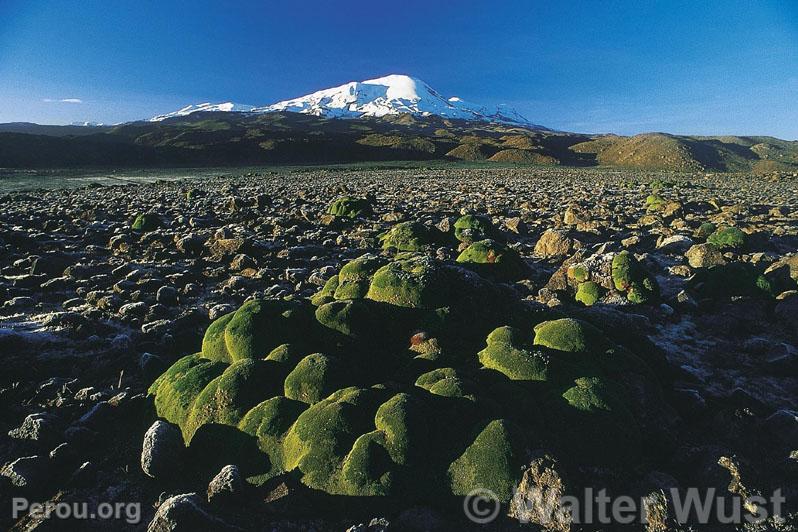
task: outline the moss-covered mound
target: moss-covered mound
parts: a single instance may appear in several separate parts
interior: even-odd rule
[[[772,280],[768,278],[754,266],[746,263],[735,262],[698,270],[694,276],[689,280],[688,286],[700,296],[707,298],[722,298],[736,296],[763,297],[771,297],[775,295],[776,289]]]
[[[498,238],[501,236],[499,232],[488,218],[484,216],[467,214],[460,217],[454,224],[455,236],[460,242],[470,243],[489,238]]]
[[[180,426],[195,462],[192,469],[213,472],[211,465],[236,462],[252,482],[261,483],[283,472],[294,472],[306,486],[331,494],[355,496],[388,496],[428,502],[466,494],[476,488],[488,488],[506,502],[518,482],[528,451],[550,444],[562,446],[576,464],[616,464],[632,466],[643,441],[634,396],[625,388],[626,377],[634,375],[656,390],[658,386],[644,362],[606,339],[597,328],[573,319],[549,320],[524,305],[512,291],[460,266],[406,253],[389,262],[367,254],[346,264],[313,301],[254,300],[214,322],[207,330],[201,352],[181,358],[149,387],[158,415]]]
[[[159,228],[161,224],[161,220],[157,215],[149,213],[144,213],[137,216],[131,225],[131,229],[138,231],[146,232],[153,231]]]
[[[659,299],[659,287],[653,275],[628,251],[617,253],[596,254],[585,258],[579,254],[566,261],[560,269],[553,274],[546,287],[551,290],[562,293],[579,303],[590,306],[600,302],[615,304],[636,304],[654,302]]]
[[[746,234],[738,228],[734,227],[720,227],[707,237],[707,242],[714,245],[722,250],[740,250],[745,246],[747,239]]]
[[[615,289],[625,293],[628,300],[633,303],[646,303],[659,297],[659,288],[656,281],[642,266],[632,253],[627,251],[623,251],[614,256],[612,263],[612,278]]]
[[[601,297],[604,290],[599,284],[592,281],[588,281],[579,283],[575,296],[575,300],[582,303],[587,306],[591,306],[597,302],[598,302]]]
[[[337,217],[349,218],[352,219],[365,216],[372,214],[372,209],[371,204],[366,198],[354,198],[346,196],[337,199],[330,204],[327,212]]]
[[[696,237],[705,240],[718,229],[715,224],[710,222],[704,222],[697,228],[695,233]]]
[[[517,252],[506,245],[490,239],[485,239],[471,244],[457,256],[456,261],[467,265],[484,276],[493,277],[497,279],[512,281],[521,278],[526,269],[526,265]]]
[[[663,197],[656,193],[650,195],[646,197],[645,204],[646,208],[648,212],[661,210],[667,202]]]
[[[399,251],[421,251],[430,246],[442,245],[446,243],[446,237],[441,231],[434,227],[430,226],[414,221],[397,223],[379,237],[383,249],[394,248]]]

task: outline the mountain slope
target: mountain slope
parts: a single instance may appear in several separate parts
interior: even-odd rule
[[[171,118],[186,116],[198,112],[251,112],[254,108],[253,106],[228,102],[213,104],[208,102],[194,105],[188,105],[176,111],[156,116],[148,120],[154,122],[162,121]]]
[[[111,126],[97,125],[80,126],[76,125],[41,125],[33,123],[23,122],[0,123],[0,133],[21,133],[35,135],[43,135],[56,137],[69,136],[81,136],[92,135],[110,129]]]
[[[612,135],[599,136],[587,142],[575,144],[570,148],[573,152],[595,156],[597,164],[630,168],[679,171],[702,171],[707,170],[741,172],[752,171],[760,173],[798,168],[798,143],[767,137],[738,137],[734,136],[702,137],[679,136],[661,133],[648,133],[627,137]]]
[[[352,82],[336,87],[319,91],[297,98],[280,102],[254,110],[258,112],[288,111],[337,118],[378,117],[389,115],[408,114],[419,116],[428,116],[432,115],[455,119],[520,124],[531,127],[542,128],[531,123],[515,111],[499,107],[490,108],[467,103],[457,97],[445,98],[420,79],[404,75],[389,75],[384,77],[358,82]]]
[[[0,167],[29,168],[48,168],[94,166],[116,167],[219,166],[286,164],[316,164],[400,160],[480,161],[484,164],[590,166],[600,165],[648,170],[690,171],[735,171],[765,173],[798,171],[798,143],[766,137],[689,137],[657,133],[625,137],[606,135],[585,135],[535,129],[514,124],[444,118],[436,115],[390,114],[341,120],[305,113],[275,111],[264,113],[215,111],[191,113],[154,122],[137,122],[108,127],[54,128],[51,134],[42,134],[49,126],[0,125]]]
[[[177,111],[152,117],[149,121],[162,121],[166,119],[185,116],[198,112],[216,111],[253,113],[292,112],[330,118],[345,118],[382,117],[390,115],[436,116],[453,119],[512,124],[538,129],[547,129],[531,123],[514,110],[504,106],[489,107],[468,103],[456,97],[446,99],[420,79],[405,75],[392,74],[384,77],[358,82],[354,81],[335,87],[318,91],[304,96],[259,107],[231,103],[189,105]]]

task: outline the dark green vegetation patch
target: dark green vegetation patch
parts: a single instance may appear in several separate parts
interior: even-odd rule
[[[489,488],[505,502],[511,496],[529,451],[550,445],[567,450],[566,458],[577,464],[610,464],[633,467],[645,441],[641,427],[653,425],[624,384],[628,380],[658,396],[660,388],[646,362],[608,340],[600,330],[583,321],[567,318],[551,319],[546,312],[529,308],[510,289],[459,265],[518,265],[514,253],[495,242],[482,240],[472,244],[455,264],[404,252],[391,260],[367,254],[348,263],[309,301],[251,300],[234,312],[218,319],[207,329],[201,352],[181,358],[149,387],[159,416],[180,426],[189,448],[208,449],[195,467],[202,469],[215,460],[234,460],[256,484],[284,472],[295,472],[306,486],[332,494],[355,496],[393,496],[422,501],[464,495],[476,488]],[[617,265],[617,282],[631,285],[638,281],[632,262]]]
[[[354,198],[346,196],[337,199],[329,206],[328,213],[338,217],[348,218],[352,219],[365,216],[372,214],[371,202],[364,198]]]
[[[157,215],[149,213],[143,213],[145,214],[140,214],[136,217],[131,226],[133,230],[145,232],[153,231],[159,228],[161,224],[161,220]]]

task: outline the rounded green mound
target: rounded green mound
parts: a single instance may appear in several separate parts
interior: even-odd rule
[[[550,366],[551,360],[547,353],[532,346],[529,338],[519,329],[507,326],[503,326],[492,331],[487,338],[487,347],[478,353],[479,362],[486,368],[498,371],[513,380],[538,381],[545,381],[549,379]]]
[[[393,248],[399,251],[422,251],[428,247],[437,245],[441,245],[445,243],[445,237],[437,228],[413,221],[397,223],[386,232],[379,237],[383,249]]]
[[[272,300],[251,300],[242,305],[239,309],[216,320],[207,329],[202,342],[202,357],[209,360],[230,362],[250,358],[264,358],[274,349],[280,345],[308,338],[319,332],[313,318],[312,310],[308,305],[294,301]]]
[[[645,201],[645,204],[648,211],[656,211],[660,210],[664,207],[667,202],[663,197],[656,193],[648,196]]]
[[[734,262],[729,264],[719,265],[699,270],[689,281],[688,286],[697,292],[699,296],[707,298],[720,298],[736,296],[763,297],[771,297],[775,295],[775,290],[772,282],[754,266],[746,263]]]
[[[490,238],[498,238],[500,235],[497,229],[495,228],[490,219],[484,216],[467,214],[462,216],[456,220],[454,226],[455,236],[460,242],[470,243]]]
[[[567,278],[572,279],[577,282],[582,283],[588,280],[589,276],[589,272],[585,266],[581,264],[577,264],[569,267],[567,271]]]
[[[528,451],[564,442],[578,463],[622,463],[639,445],[637,409],[622,407],[633,403],[619,376],[633,372],[657,387],[638,358],[608,341],[598,329],[584,322],[566,318],[541,322],[509,289],[458,266],[422,256],[403,256],[391,261],[365,255],[347,264],[328,282],[318,306],[299,300],[253,300],[210,324],[200,352],[179,359],[149,387],[158,415],[179,426],[200,471],[232,459],[254,484],[291,471],[308,487],[331,494],[364,497],[405,497],[416,500],[444,500],[486,487],[506,501],[518,483]],[[616,452],[593,448],[598,440]]]
[[[131,225],[131,229],[138,231],[146,232],[153,231],[159,228],[161,224],[161,220],[157,215],[149,213],[144,213],[137,216]]]
[[[450,284],[453,280],[450,272],[440,266],[431,258],[424,256],[417,256],[392,262],[382,267],[374,273],[366,297],[372,300],[383,302],[402,307],[433,309],[446,306]]]
[[[705,240],[717,230],[716,224],[709,222],[705,222],[700,225],[696,231],[696,237],[700,238]]]
[[[518,469],[522,466],[523,446],[511,423],[503,419],[497,419],[489,422],[478,434],[471,445],[451,465],[448,469],[449,480],[452,494],[462,496],[469,495],[476,485],[491,491],[501,500],[510,500],[517,483]]]
[[[505,245],[490,239],[485,239],[471,244],[457,256],[456,262],[469,265],[481,274],[503,280],[513,281],[521,278],[526,268],[525,263],[517,252]]]
[[[745,247],[747,239],[746,234],[738,228],[734,227],[721,227],[716,230],[710,235],[707,238],[707,242],[714,245],[722,250],[739,250]]]
[[[628,251],[623,251],[613,256],[611,271],[612,279],[615,289],[626,294],[628,300],[632,303],[639,304],[649,302],[659,298],[659,288],[655,279],[646,271],[633,254]]]
[[[570,318],[564,318],[542,322],[534,328],[535,332],[534,344],[544,346],[558,351],[571,352],[586,352],[604,343],[603,335],[597,328],[583,321]]]
[[[348,218],[352,219],[372,215],[372,209],[371,204],[366,198],[356,198],[345,196],[333,201],[328,208],[327,213],[337,217]]]
[[[357,299],[365,297],[368,291],[371,279],[378,269],[386,262],[380,258],[373,255],[367,254],[344,265],[337,276],[337,284],[333,294],[334,299]]]
[[[590,306],[600,302],[612,305],[617,304],[623,305],[656,302],[659,298],[659,287],[653,275],[628,250],[617,253],[578,254],[568,260],[557,270],[553,273],[545,288],[556,294],[562,302],[569,299],[586,306]]]
[[[591,281],[587,281],[579,284],[575,296],[575,300],[582,303],[587,306],[592,306],[602,297],[603,289],[599,284]]]
[[[518,303],[506,289],[475,273],[450,263],[441,262],[424,255],[402,253],[390,262],[367,254],[344,265],[338,274],[328,280],[322,290],[310,299],[318,307],[315,314],[319,323],[348,337],[372,343],[383,343],[401,338],[405,341],[416,332],[424,331],[445,337],[472,337],[486,334],[490,330],[487,326],[493,319],[508,319],[508,314],[523,314],[523,310],[519,310]],[[438,351],[438,344],[426,342],[416,347],[422,350],[426,347]]]

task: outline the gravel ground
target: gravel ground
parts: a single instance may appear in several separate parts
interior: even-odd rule
[[[146,387],[179,357],[197,351],[208,323],[254,297],[310,297],[346,262],[367,252],[382,253],[377,236],[398,221],[416,220],[448,230],[462,213],[486,214],[527,264],[528,272],[512,286],[522,298],[612,328],[617,341],[636,339],[654,346],[663,356],[664,400],[669,406],[671,450],[639,472],[630,490],[699,485],[737,493],[784,491],[791,512],[798,502],[798,296],[794,279],[798,279],[798,181],[731,174],[670,174],[584,169],[392,169],[367,171],[309,168],[220,177],[7,193],[0,198],[0,463],[6,464],[0,477],[0,524],[18,529],[63,529],[64,521],[10,517],[13,496],[39,501],[140,503],[140,521],[69,521],[68,526],[90,529],[155,529],[175,520],[180,526],[338,530],[363,523],[357,530],[403,529],[465,529],[471,525],[455,512],[427,507],[342,506],[313,499],[297,485],[269,485],[237,504],[218,507],[205,501],[206,479],[183,477],[156,481],[143,473],[140,463],[144,435],[156,418]],[[659,283],[661,299],[637,306],[609,295],[589,308],[577,302],[564,274],[569,265],[595,261],[625,249],[633,253]],[[720,263],[743,263],[772,281],[771,296],[701,293],[701,271]],[[742,229],[746,246],[708,254],[700,226],[706,222]],[[371,199],[374,215],[346,222],[325,214],[330,201],[345,195]],[[570,472],[577,485],[606,482],[613,472]],[[148,232],[133,231],[130,224],[142,212],[156,215],[158,228]],[[457,247],[429,249],[431,256],[450,261],[457,255]],[[757,529],[790,530],[793,524],[771,521]],[[516,526],[509,516],[493,524],[498,529]],[[168,497],[193,492],[201,496],[176,500]],[[654,208],[645,202],[652,193],[661,199]],[[385,523],[369,520],[385,514]]]

